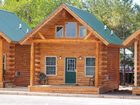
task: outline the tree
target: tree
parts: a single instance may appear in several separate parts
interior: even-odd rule
[[[81,0],[6,0],[5,5],[2,7],[1,8],[6,10],[11,11],[17,14],[19,17],[33,28],[43,20],[55,9],[61,4],[64,3],[68,3],[81,8],[82,7],[82,3]]]

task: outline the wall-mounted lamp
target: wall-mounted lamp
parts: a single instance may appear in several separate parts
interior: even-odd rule
[[[81,58],[83,57],[79,56],[79,60],[83,59]]]
[[[59,56],[60,61],[62,58],[62,56]]]

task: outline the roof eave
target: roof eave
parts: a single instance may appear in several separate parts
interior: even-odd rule
[[[128,46],[132,45],[133,41],[137,40],[137,36],[140,35],[140,29],[138,30],[129,36],[123,43],[124,46]]]
[[[0,32],[0,36],[4,38],[8,43],[11,43],[13,41],[11,39],[7,37],[7,35],[2,32]]]
[[[125,46],[121,44],[114,44],[110,43],[108,46],[112,47],[116,47],[121,48]]]

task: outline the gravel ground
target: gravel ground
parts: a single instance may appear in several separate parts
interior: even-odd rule
[[[8,95],[0,95],[0,105],[140,105],[140,100],[124,99],[116,99],[100,98],[90,98],[74,97],[69,97],[47,96],[30,96]]]

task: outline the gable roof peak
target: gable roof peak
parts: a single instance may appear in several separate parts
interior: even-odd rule
[[[111,28],[110,30],[107,26],[105,31],[104,26],[106,25],[98,19],[96,17],[94,14],[88,12],[88,11],[80,9],[76,7],[72,6],[68,4],[65,4],[67,7],[68,8],[81,19],[91,28],[92,28],[92,30],[97,32],[98,36],[103,40],[104,40],[109,44],[122,45],[122,41],[116,34],[111,32]],[[109,34],[113,33],[112,34],[112,35]]]
[[[53,12],[40,24],[31,32],[22,40],[20,41],[22,45],[30,36],[34,35],[38,30],[39,30],[58,13],[64,9],[68,12],[75,18],[80,21],[83,25],[87,26],[90,30],[91,31],[94,33],[95,33],[95,35],[106,45],[110,45],[108,44],[113,45],[111,44],[116,45],[117,45],[121,46],[122,44],[122,42],[120,38],[116,35],[115,34],[114,32],[111,37],[110,33],[111,35],[111,30],[107,27],[105,31],[103,22],[99,21],[94,15],[95,14],[92,14],[84,10],[82,10],[78,8],[73,6],[66,3],[64,3],[62,4]]]

